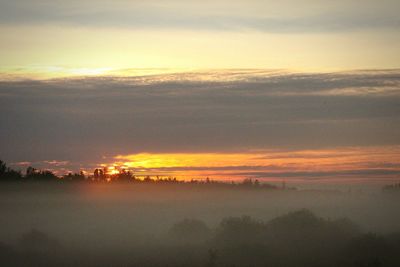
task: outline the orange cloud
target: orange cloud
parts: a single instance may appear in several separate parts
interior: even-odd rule
[[[278,150],[260,151],[248,153],[142,153],[116,156],[115,160],[111,165],[134,170],[137,174],[150,175],[169,175],[179,177],[183,179],[197,177],[212,177],[216,179],[241,179],[246,177],[273,178],[281,179],[287,177],[294,179],[316,179],[320,178],[339,179],[345,177],[353,179],[388,177],[395,178],[400,174],[400,146],[382,146],[380,147],[357,147],[317,150],[279,151]]]

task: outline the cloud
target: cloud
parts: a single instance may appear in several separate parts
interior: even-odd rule
[[[69,164],[71,162],[67,161],[63,161],[51,160],[49,161],[45,161],[42,163],[46,164],[56,167],[65,166]]]
[[[354,181],[365,182],[379,181],[384,183],[388,181],[392,181],[393,182],[397,180],[400,174],[400,170],[376,169],[356,169],[358,170],[335,171],[326,171],[288,172],[283,171],[281,172],[268,172],[256,171],[237,173],[231,173],[230,175],[233,177],[237,176],[242,177],[247,177],[255,179],[261,179],[274,180],[287,179],[287,181],[318,182],[333,182],[337,181],[346,182],[350,182]]]
[[[0,82],[0,147],[0,157],[10,161],[34,161],[51,159],[97,162],[104,156],[108,157],[141,152],[231,152],[268,149],[309,149],[344,146],[399,145],[400,127],[400,93],[399,89],[400,72],[396,70],[335,73],[293,73],[282,71],[240,71],[201,72],[127,77],[97,77],[43,80],[17,80]],[[353,94],[342,93],[352,87]]]
[[[0,147],[0,158],[9,162],[30,161],[34,166],[63,172],[84,169],[90,171],[101,164],[113,164],[131,166],[137,175],[165,175],[238,179],[245,177],[272,180],[287,179],[293,181],[324,181],[353,179],[376,180],[396,180],[399,174],[400,96],[400,70],[378,70],[326,73],[295,73],[283,70],[228,70],[138,75],[128,75],[130,70],[124,70],[120,76],[117,72],[109,76],[81,77],[43,80],[17,79],[0,81]],[[139,161],[133,165],[126,162]]]
[[[32,164],[31,162],[25,161],[20,161],[22,162],[17,162],[11,165],[20,166],[20,167],[23,166],[28,166]]]
[[[199,4],[194,1],[170,1],[168,5],[159,1],[152,1],[146,4],[135,1],[67,1],[26,1],[4,0],[0,2],[1,8],[0,14],[0,23],[5,24],[63,24],[79,26],[100,27],[117,27],[140,29],[147,28],[230,31],[255,30],[264,32],[281,33],[306,32],[335,32],[365,29],[399,29],[400,21],[396,12],[399,8],[398,2],[394,1],[377,2],[371,1],[364,1],[362,5],[350,2],[346,5],[339,2],[334,4],[330,1],[318,4],[308,1],[297,2],[284,1],[280,4],[273,4],[260,1],[253,1],[249,3],[245,1],[239,1],[235,4],[228,2],[211,3],[205,2]]]
[[[180,178],[201,178],[210,177],[219,179],[238,180],[245,178],[256,178],[272,180],[289,179],[287,180],[322,181],[356,179],[364,181],[381,180],[396,180],[400,174],[400,166],[398,162],[400,158],[400,146],[383,146],[369,147],[341,147],[333,149],[293,150],[267,150],[248,153],[182,153],[178,154],[164,153],[143,153],[115,156],[115,162],[112,161],[105,165],[129,169],[139,176],[153,175],[166,176],[174,176]]]

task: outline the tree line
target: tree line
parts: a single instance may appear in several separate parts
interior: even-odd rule
[[[349,267],[400,267],[400,234],[396,233],[381,235],[373,233],[364,232],[355,224],[346,218],[332,219],[326,219],[317,216],[309,210],[304,209],[284,214],[266,222],[248,216],[223,218],[217,226],[212,228],[202,221],[197,219],[185,219],[174,224],[170,229],[166,237],[160,239],[158,244],[142,245],[133,243],[124,245],[132,247],[126,262],[116,264],[114,260],[125,256],[117,253],[115,257],[102,257],[102,253],[107,254],[116,252],[97,251],[91,265],[85,265],[84,260],[88,258],[88,254],[84,251],[80,254],[71,254],[67,247],[63,246],[62,242],[56,240],[41,231],[33,229],[23,234],[13,247],[0,243],[0,261],[7,266],[140,266],[163,267],[167,266],[194,267],[266,267],[271,266],[294,267],[330,267],[334,266]]]
[[[205,179],[201,179],[179,180],[175,177],[165,177],[146,175],[135,175],[131,170],[121,169],[116,173],[109,174],[107,167],[94,169],[93,174],[85,174],[82,170],[78,173],[69,172],[63,176],[58,176],[49,170],[41,170],[30,166],[26,168],[25,175],[22,171],[18,171],[8,167],[6,163],[0,160],[0,182],[31,181],[47,181],[70,182],[92,182],[105,183],[120,182],[143,183],[166,184],[181,184],[204,185],[220,187],[234,187],[241,188],[264,189],[296,189],[294,188],[290,188],[283,184],[281,187],[267,183],[262,183],[257,179],[246,178],[239,182],[225,182],[213,180],[208,177]]]
[[[185,244],[181,247],[194,248],[209,247],[207,266],[291,266],[295,267],[308,266],[376,267],[389,266],[400,266],[400,237],[399,233],[380,235],[373,233],[363,232],[360,227],[347,218],[327,219],[319,217],[309,210],[303,209],[279,216],[267,222],[261,221],[248,216],[224,218],[215,229],[209,228],[203,221],[186,219],[175,224],[170,231],[170,235],[177,244]]]
[[[399,183],[391,184],[392,185],[387,185],[383,187],[383,192],[386,193],[400,193],[400,181]]]

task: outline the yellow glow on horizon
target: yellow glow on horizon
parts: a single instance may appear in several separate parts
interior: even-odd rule
[[[207,70],[198,70],[182,68],[137,68],[117,69],[105,67],[97,68],[76,68],[52,66],[27,66],[25,67],[18,67],[0,68],[0,80],[11,80],[26,79],[43,80],[63,78],[75,78],[98,77],[116,77],[120,78],[139,77],[148,77],[158,75],[165,75],[172,74],[176,75],[188,72],[195,72],[196,76],[200,76],[201,72],[205,72]],[[220,72],[224,70],[212,70],[216,72]]]
[[[101,75],[106,73],[110,71],[112,69],[108,68],[83,68],[79,69],[73,69],[71,70],[71,74],[79,75],[83,76],[88,75]]]
[[[119,170],[114,166],[110,166],[112,167],[107,167],[107,174],[114,175],[119,173]]]
[[[164,154],[156,153],[143,153],[127,155],[119,155],[115,157],[114,165],[143,170],[158,169],[171,169],[172,172],[201,174],[202,173],[221,173],[235,167],[242,167],[251,171],[253,167],[268,167],[270,172],[289,171],[333,171],[363,169],[377,169],[381,168],[378,164],[384,164],[393,165],[392,169],[399,169],[395,163],[400,161],[400,146],[393,147],[358,147],[318,150],[282,151],[268,151],[253,153],[168,153]],[[239,172],[242,170],[235,170]]]
[[[189,153],[158,154],[140,153],[141,154],[125,155],[120,155],[115,157],[115,159],[120,160],[123,165],[132,168],[161,168],[184,167],[202,167],[206,166],[210,167],[227,166],[225,165],[234,166],[240,166],[245,162],[255,164],[262,162],[256,158],[259,154],[232,154],[210,153],[193,154]]]
[[[235,31],[210,31],[170,30],[166,31],[154,29],[92,28],[64,26],[46,26],[0,26],[2,41],[0,45],[0,69],[5,70],[12,68],[28,68],[32,66],[42,66],[46,68],[63,68],[78,70],[67,75],[95,75],[102,74],[103,70],[113,70],[135,68],[206,69],[248,68],[291,69],[302,71],[316,71],[379,68],[398,68],[400,59],[397,46],[400,37],[390,32],[355,32],[335,34],[311,33],[295,33],[289,34],[267,33],[249,30]],[[366,49],[365,40],[369,41]],[[49,72],[57,73],[57,69]]]

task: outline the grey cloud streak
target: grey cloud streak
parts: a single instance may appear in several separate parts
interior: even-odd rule
[[[229,8],[229,2],[225,4],[227,12],[212,13],[213,5],[205,3],[194,8],[190,5],[190,1],[167,5],[160,2],[145,4],[139,2],[81,1],[57,1],[25,1],[3,0],[0,4],[0,22],[4,24],[31,25],[39,24],[83,26],[92,27],[110,27],[140,29],[152,28],[160,29],[208,30],[225,31],[252,30],[275,33],[314,32],[338,32],[365,29],[388,29],[395,30],[400,28],[400,20],[396,12],[400,7],[397,1],[387,1],[383,4],[371,1],[362,5],[345,5],[341,4],[332,7],[328,0],[325,8],[314,13],[302,12],[295,12],[296,4],[308,6],[313,11],[313,2],[284,4],[275,12],[266,5],[264,14],[245,13],[241,15],[236,12],[232,12],[233,7]]]
[[[197,77],[214,77],[211,72],[135,77],[91,77],[76,79],[58,79],[43,81],[22,80],[0,82],[0,158],[10,161],[21,161],[60,160],[94,162],[104,156],[111,157],[118,154],[129,154],[141,152],[232,152],[274,148],[283,149],[322,148],[344,146],[400,145],[400,70],[318,74],[293,73],[283,72],[272,75],[269,71],[240,72],[228,71],[219,73],[218,78],[202,80]],[[351,96],[346,93],[349,87],[352,91]]]

